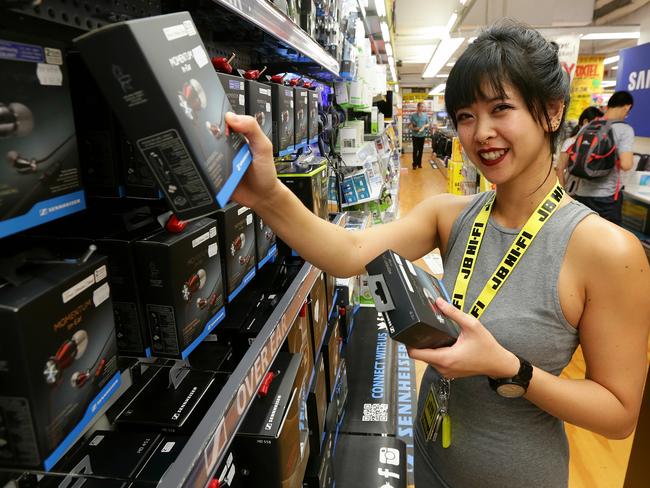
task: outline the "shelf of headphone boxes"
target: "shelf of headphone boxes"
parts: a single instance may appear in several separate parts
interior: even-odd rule
[[[30,131],[66,154],[57,156],[57,170],[66,177],[56,181],[66,185],[72,198],[56,217],[66,217],[47,225],[28,230],[36,222],[10,220],[29,201],[14,205],[4,216],[1,295],[9,300],[21,295],[14,305],[3,304],[2,311],[13,317],[3,321],[0,465],[9,479],[11,469],[67,473],[93,444],[103,441],[102,458],[111,461],[111,445],[122,459],[132,446],[134,457],[121,470],[109,462],[104,476],[133,477],[147,455],[183,451],[183,445],[203,444],[215,431],[214,425],[207,426],[201,412],[215,413],[214,407],[225,400],[218,389],[231,394],[246,383],[250,393],[261,380],[248,375],[259,368],[261,357],[268,369],[286,335],[305,327],[293,324],[292,312],[305,321],[305,309],[311,318],[319,309],[313,310],[322,298],[311,298],[312,286],[327,278],[308,265],[282,267],[269,263],[249,286],[266,290],[254,305],[272,316],[260,331],[259,354],[236,353],[228,342],[212,334],[226,309],[236,306],[237,287],[257,272],[254,234],[240,233],[227,242],[226,215],[252,218],[250,211],[235,207],[192,222],[177,235],[162,228],[157,218],[167,210],[148,168],[140,162],[106,106],[88,84],[89,79],[75,56],[51,60],[64,71],[53,70],[55,93],[40,102],[47,116]],[[17,188],[31,199],[41,198],[44,188],[32,189],[38,165],[45,161],[22,156],[29,154],[29,146],[20,146],[19,154],[9,151],[16,176],[26,184]],[[230,290],[230,296],[218,296],[220,280],[229,293],[219,257],[249,249],[243,260],[237,260],[246,270]],[[12,39],[15,47],[38,42],[51,33],[44,27],[38,36],[7,32],[3,23],[2,38]],[[93,115],[80,126],[77,118],[78,155],[74,136],[56,139],[59,133],[74,133],[70,88],[77,108]],[[113,434],[103,432],[86,443],[79,439],[100,418],[120,427]],[[226,449],[236,429],[224,437],[222,432],[223,451],[211,450],[210,465],[205,467],[214,472],[219,462],[228,460]],[[67,36],[57,32],[45,45],[55,47],[47,54],[55,57],[67,52]],[[142,290],[139,275],[157,268],[157,290]],[[332,282],[313,293],[326,294],[328,306],[319,310],[334,311]],[[171,266],[198,240],[187,266]],[[22,106],[2,105],[3,115],[20,118]],[[270,298],[266,287],[278,286],[278,275],[286,296]],[[197,368],[179,367],[176,360],[208,359]],[[177,438],[165,441],[166,434],[152,435],[139,432],[142,428],[168,432]],[[125,160],[138,163],[137,169],[120,170],[116,162]],[[167,306],[146,306],[149,292]],[[146,208],[124,196],[151,198]],[[38,213],[60,210],[53,201]],[[242,416],[254,400],[251,393],[247,406],[237,405]],[[147,257],[160,259],[143,270]],[[56,81],[56,72],[72,75],[68,87],[67,75]],[[185,457],[198,458],[201,451],[185,452]],[[176,405],[166,424],[158,423]],[[45,169],[36,184],[50,176]],[[186,328],[174,327],[184,317]],[[183,439],[200,422],[195,434]],[[88,253],[91,243],[99,252]],[[108,416],[101,416],[116,401]],[[86,204],[90,208],[74,216]],[[150,360],[126,359],[135,356]]]

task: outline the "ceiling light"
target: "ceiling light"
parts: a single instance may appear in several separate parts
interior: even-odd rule
[[[614,55],[616,56],[609,57],[604,59],[603,64],[606,65],[614,63],[619,61],[620,56],[618,55]]]
[[[581,40],[610,40],[619,39],[638,39],[640,36],[640,32],[621,32],[599,33],[593,33],[587,34],[581,37]]]
[[[467,2],[469,0],[460,0],[460,4],[464,6]]]
[[[437,78],[445,78],[449,77],[449,73],[441,74],[440,73],[435,76]]]
[[[451,63],[447,63],[446,66],[449,67],[453,67],[455,64],[455,62],[449,62]]]
[[[398,81],[394,63],[390,63],[389,66],[391,74],[392,80],[394,81]]]
[[[469,45],[470,44],[474,42],[477,38],[475,35],[474,37],[470,37],[468,40]]]
[[[375,8],[378,17],[385,17],[386,15],[385,0],[374,0]]]
[[[382,35],[384,41],[390,41],[390,34],[388,26],[386,22],[384,21],[383,20],[380,24]]]
[[[397,93],[399,93],[399,86],[398,84],[394,84],[394,91]]]
[[[610,69],[614,70],[618,70],[618,66],[614,66]]]
[[[446,84],[444,83],[438,85],[431,90],[430,89],[429,95],[434,95],[443,93],[446,87]]]
[[[442,39],[439,44],[427,66],[426,66],[422,76],[424,78],[431,78],[437,75],[438,73],[445,65],[464,41],[466,39],[462,37],[458,37],[456,38],[452,38]]]
[[[612,81],[602,81],[601,86],[603,88],[615,87],[616,85],[616,81]]]
[[[390,57],[394,56],[393,55],[392,45],[388,42],[385,42],[385,48],[386,54]]]
[[[458,18],[458,14],[457,12],[453,12],[450,17],[446,25],[446,29],[449,33],[453,28]]]

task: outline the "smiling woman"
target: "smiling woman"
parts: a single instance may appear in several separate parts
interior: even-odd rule
[[[418,487],[467,487],[540,486],[555,488],[567,486],[569,452],[563,426],[565,421],[615,439],[630,435],[638,417],[647,364],[646,353],[650,312],[650,270],[639,240],[568,197],[551,172],[551,157],[568,99],[568,84],[559,64],[556,46],[525,25],[508,22],[488,28],[460,57],[450,73],[446,97],[447,107],[467,155],[496,186],[496,191],[468,197],[441,195],[425,199],[400,220],[351,233],[314,216],[276,178],[270,144],[252,118],[228,115],[228,125],[248,138],[255,160],[232,198],[253,209],[293,250],[334,277],[362,274],[367,263],[389,248],[413,262],[439,247],[445,264],[444,284],[452,291],[453,305],[438,299],[436,306],[458,324],[462,332],[453,347],[409,351],[411,357],[430,363],[420,388],[419,409],[421,418],[415,421],[415,480]],[[588,374],[582,381],[558,377],[579,343],[583,348]],[[436,426],[443,434],[435,438]]]

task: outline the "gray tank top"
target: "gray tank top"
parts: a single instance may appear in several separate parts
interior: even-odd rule
[[[566,487],[568,482],[568,445],[562,421],[546,413],[525,399],[506,399],[498,396],[489,386],[485,376],[455,379],[451,385],[451,395],[449,409],[452,425],[452,446],[442,450],[439,439],[435,444],[424,442],[420,426],[416,430],[416,488],[427,488],[437,486],[459,488],[479,486],[483,488],[524,487],[538,486],[547,488]],[[481,317],[481,322],[505,348],[526,359],[536,366],[558,376],[570,360],[579,342],[577,330],[568,323],[561,309],[558,291],[559,272],[571,234],[579,222],[593,211],[574,201],[558,210],[544,226],[514,271]],[[520,230],[503,228],[490,217],[468,289],[465,310],[470,308]],[[445,270],[444,283],[451,295],[472,223],[491,193],[479,195],[461,214],[453,225],[444,259]],[[423,378],[419,404],[420,411],[430,384],[438,378],[437,372],[429,366]]]

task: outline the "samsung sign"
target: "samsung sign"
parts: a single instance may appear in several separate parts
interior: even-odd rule
[[[634,105],[630,114],[626,120],[634,129],[637,136],[650,137],[650,119],[647,114],[650,114],[650,42],[633,48],[624,49],[620,51],[620,56],[616,90],[624,90],[630,92],[634,98]]]

